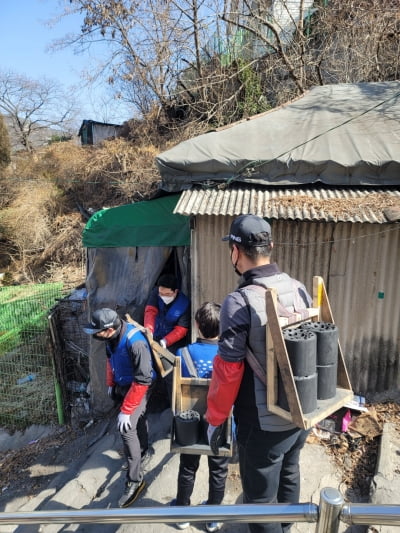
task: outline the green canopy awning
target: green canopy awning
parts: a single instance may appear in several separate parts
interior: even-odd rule
[[[179,246],[190,245],[190,218],[173,212],[180,195],[170,195],[158,199],[140,202],[102,210],[95,213],[88,221],[83,232],[83,246],[89,248],[112,247],[156,246]]]

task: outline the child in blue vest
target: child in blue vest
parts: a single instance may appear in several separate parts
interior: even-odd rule
[[[196,342],[178,350],[176,355],[181,357],[181,371],[183,377],[211,378],[213,360],[217,352],[218,344],[220,305],[212,302],[206,302],[198,309],[195,315],[196,326],[199,334]],[[170,505],[184,506],[189,505],[194,486],[196,473],[199,467],[201,455],[180,454],[177,495]],[[226,480],[228,472],[229,458],[218,456],[207,456],[209,472],[209,486],[208,499],[203,504],[220,505],[224,496]],[[222,527],[222,523],[216,522],[208,522],[206,526],[207,531],[211,533],[217,531]],[[179,529],[186,529],[190,524],[187,522],[176,524]]]

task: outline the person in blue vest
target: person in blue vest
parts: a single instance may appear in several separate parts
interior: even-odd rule
[[[142,458],[146,454],[148,446],[148,433],[146,415],[146,407],[152,383],[155,376],[150,348],[145,336],[134,326],[121,319],[115,311],[109,308],[102,308],[93,312],[90,323],[85,325],[83,329],[85,333],[90,334],[97,340],[105,342],[107,359],[106,364],[106,380],[108,388],[108,395],[115,401],[120,401],[120,410],[117,420],[117,425],[122,438],[125,456],[128,464],[127,475],[124,491],[118,503],[120,507],[126,507],[133,503],[142,491],[145,485],[142,468]]]
[[[213,302],[205,302],[197,311],[195,315],[195,322],[199,334],[196,342],[177,350],[177,354],[181,359],[181,369],[182,377],[211,378],[214,357],[217,353],[218,347],[219,319],[221,306]],[[189,454],[181,454],[178,476],[177,496],[170,505],[184,506],[189,505],[194,486],[196,473],[199,467],[201,455]],[[229,463],[229,458],[221,456],[207,456],[209,472],[209,482],[208,499],[203,503],[210,505],[221,505],[224,495]],[[223,524],[219,522],[207,522],[206,527],[207,531],[211,533],[219,530]],[[184,529],[191,525],[187,522],[175,524],[180,529]]]
[[[160,343],[161,347],[168,348],[173,354],[185,338],[189,329],[190,323],[190,307],[189,298],[178,289],[178,281],[175,275],[169,274],[164,274],[159,277],[156,287],[151,292],[144,311],[144,326],[153,336],[154,340]]]

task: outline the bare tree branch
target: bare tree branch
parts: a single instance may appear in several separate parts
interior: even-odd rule
[[[76,109],[72,96],[63,91],[58,83],[48,79],[34,80],[10,71],[0,72],[0,108],[11,120],[20,142],[29,152],[33,150],[32,136],[42,130],[49,128],[68,130],[76,116]]]

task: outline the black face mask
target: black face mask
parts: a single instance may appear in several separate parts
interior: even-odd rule
[[[236,262],[236,263],[232,265],[236,274],[239,276],[243,275],[242,274],[237,268],[238,258]],[[232,257],[233,249],[232,247],[230,255],[231,263],[232,263]]]

